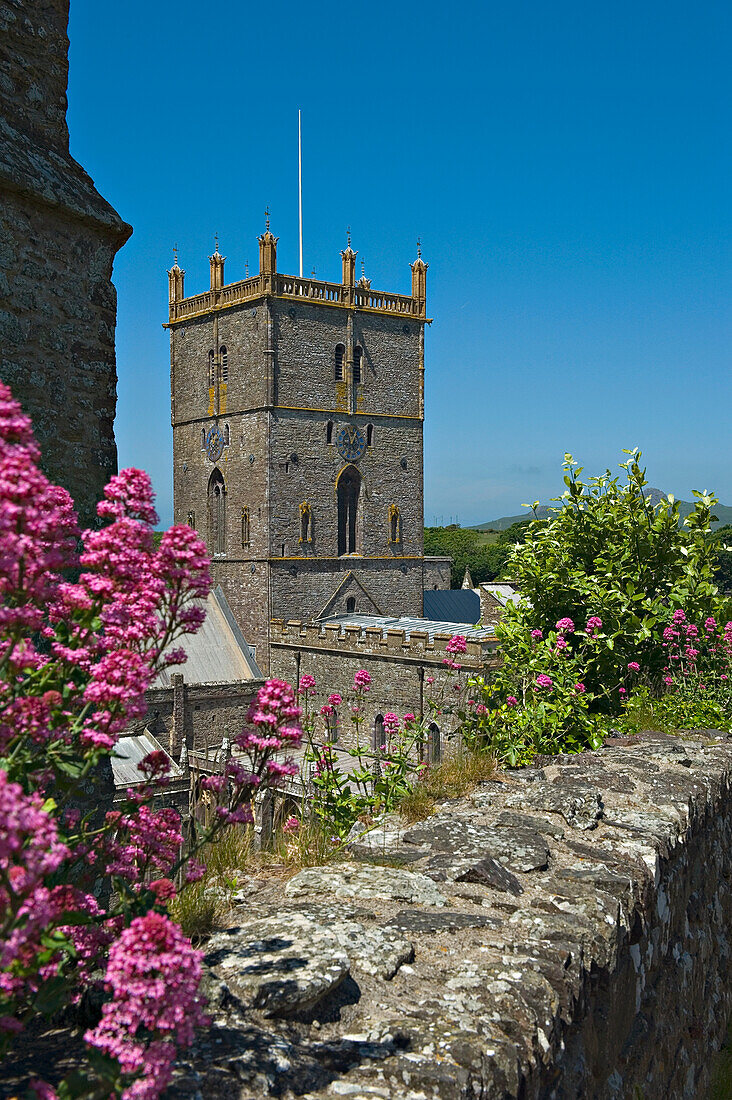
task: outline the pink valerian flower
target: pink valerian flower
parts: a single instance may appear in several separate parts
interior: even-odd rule
[[[135,1090],[135,1084],[125,1091],[123,1098],[159,1096],[170,1080],[177,1045],[190,1047],[194,1036],[194,1029],[207,1023],[198,992],[202,971],[201,964],[202,952],[194,950],[179,928],[165,915],[152,911],[142,917],[135,918],[110,947],[105,984],[112,997],[102,1008],[102,1018],[99,1024],[85,1033],[85,1042],[118,1062],[122,1072],[137,1077],[144,1088]]]
[[[310,694],[314,693],[316,682],[315,678],[310,674],[304,674],[300,679],[298,691],[299,694],[309,693]]]
[[[359,669],[354,676],[354,686],[355,690],[359,690],[368,691],[372,682],[372,678],[366,669]]]
[[[561,636],[559,636],[556,641],[556,650],[560,652],[564,651],[568,649],[568,644],[565,638]]]
[[[575,693],[580,694],[585,694],[586,690],[585,684],[581,682],[577,682],[574,686]]]
[[[536,678],[535,682],[538,687],[542,688],[553,689],[553,681],[551,677],[546,674],[538,674]]]
[[[450,657],[446,657],[442,659],[442,663],[451,670],[456,671],[461,669],[462,665]]]
[[[400,723],[399,718],[394,712],[388,712],[384,714],[383,723],[384,732],[387,737],[395,736],[399,733]]]
[[[673,614],[672,620],[674,624],[680,624],[686,622],[686,617],[684,611],[681,609],[676,609]]]
[[[328,698],[328,704],[333,707],[341,706],[342,702],[342,698],[341,694],[337,693],[331,693]]]
[[[403,717],[404,726],[413,724],[416,720],[415,714],[411,713],[406,713]]]
[[[667,686],[671,686],[673,683],[673,678],[669,675],[668,675],[664,677],[664,682]]]
[[[573,633],[576,628],[572,619],[568,617],[562,617],[556,624],[557,631],[564,633]]]
[[[665,626],[663,633],[663,638],[666,642],[670,642],[674,639],[679,637],[679,632],[675,630],[672,626]]]
[[[466,637],[459,635],[454,635],[448,642],[446,646],[446,653],[465,653],[467,648]]]
[[[536,641],[543,640],[543,632],[537,628],[531,631],[531,637]]]
[[[724,681],[728,680],[728,675],[726,674],[721,674],[720,679]]]
[[[623,687],[621,687],[617,690],[619,690],[619,694],[623,696],[627,694],[627,690]]]
[[[299,819],[295,816],[290,816],[285,822],[283,826],[283,833],[288,834],[296,834],[300,829],[301,824]]]
[[[329,717],[333,715],[334,711],[334,707],[329,704],[325,704],[320,708],[319,713],[324,717]]]
[[[162,903],[175,897],[177,892],[175,884],[169,878],[160,878],[149,883],[149,888],[155,895],[157,901]]]
[[[636,672],[640,671],[640,664],[635,661],[630,661],[627,666],[628,670],[632,672]]]
[[[429,685],[432,685],[434,682],[434,677],[430,676],[429,676],[425,678],[425,682]]]
[[[706,631],[711,633],[716,630],[717,624],[715,618],[710,616],[705,621],[704,626]]]
[[[601,630],[603,624],[601,618],[598,616],[593,616],[588,619],[586,626],[586,633],[591,636],[592,636]]]
[[[484,715],[489,711],[485,704],[481,703],[477,703],[475,710],[475,713],[479,715]]]
[[[695,624],[689,623],[684,627],[687,638],[694,638],[698,637],[699,633],[698,628]]]
[[[514,707],[518,706],[518,700],[514,695],[509,695],[506,699],[506,705],[510,707]]]

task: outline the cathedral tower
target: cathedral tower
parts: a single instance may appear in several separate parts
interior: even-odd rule
[[[419,255],[413,267],[411,296],[374,291],[364,273],[356,282],[356,255],[348,235],[341,284],[277,273],[277,241],[267,219],[265,231],[259,238],[260,274],[227,285],[217,245],[211,260],[211,287],[202,294],[183,297],[183,274],[176,262],[169,275],[169,326],[171,341],[171,409],[173,430],[175,522],[189,522],[207,541],[215,584],[221,584],[239,624],[263,669],[269,669],[269,625],[271,618],[311,620],[346,613],[421,616],[423,600],[423,450],[425,286],[427,266]]]

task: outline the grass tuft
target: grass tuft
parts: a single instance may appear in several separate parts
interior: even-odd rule
[[[436,767],[426,770],[411,792],[405,795],[399,805],[399,813],[409,822],[423,820],[433,812],[440,801],[459,798],[466,795],[479,784],[494,777],[497,769],[495,758],[484,752],[463,751],[456,756],[445,761]]]

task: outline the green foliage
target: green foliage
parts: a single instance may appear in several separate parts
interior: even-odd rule
[[[715,569],[715,581],[721,591],[726,594],[732,594],[732,525],[725,525],[712,532],[711,541],[716,554]]]
[[[434,767],[425,768],[416,784],[397,802],[400,815],[409,821],[423,820],[434,812],[439,802],[465,796],[480,783],[490,780],[496,773],[496,762],[493,756],[484,751],[467,750],[462,746],[456,755]]]
[[[617,727],[624,733],[633,735],[647,729],[668,733],[702,729],[728,731],[732,728],[732,713],[716,699],[698,691],[679,694],[670,693],[655,698],[647,687],[642,687],[630,696],[623,714],[617,722]]]
[[[458,588],[462,585],[466,567],[470,570],[471,577],[476,585],[493,580],[500,574],[507,558],[510,544],[498,541],[488,545],[481,533],[454,525],[446,527],[425,527],[424,532],[424,552],[428,555],[445,555],[453,558],[451,573],[451,587]]]
[[[526,764],[537,754],[553,754],[600,747],[604,734],[603,722],[588,709],[591,701],[583,681],[586,669],[601,641],[593,634],[551,631],[544,637],[537,628],[533,634],[515,617],[499,627],[504,664],[491,679],[476,677],[470,682],[475,698],[481,700],[466,714],[463,735],[468,745],[488,751],[502,764],[514,767]],[[565,637],[566,633],[572,638],[573,646]]]
[[[610,711],[619,709],[619,687],[625,682],[628,662],[637,661],[650,683],[659,683],[665,657],[660,644],[661,632],[675,608],[683,607],[692,618],[701,621],[720,607],[714,573],[716,550],[709,537],[715,496],[697,492],[694,511],[681,523],[678,503],[669,497],[654,508],[647,499],[647,483],[637,449],[621,465],[625,481],[606,472],[585,482],[580,479],[582,470],[569,454],[565,456],[564,477],[566,489],[548,520],[531,522],[524,543],[515,548],[506,568],[518,582],[525,602],[507,609],[502,645],[509,659],[511,646],[532,628],[549,629],[564,615],[583,625],[591,615],[602,619],[601,644],[594,648],[583,677],[589,693]]]

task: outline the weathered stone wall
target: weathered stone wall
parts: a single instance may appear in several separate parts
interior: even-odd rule
[[[382,1098],[386,1100],[692,1100],[706,1096],[712,1054],[724,1038],[732,1004],[730,933],[732,918],[732,739],[724,735],[675,738],[646,733],[638,738],[612,741],[600,752],[545,760],[532,769],[503,774],[416,826],[389,817],[368,835],[353,840],[351,861],[303,870],[286,885],[259,879],[243,883],[235,924],[207,944],[213,1023],[180,1071],[170,1096],[216,1098],[279,1096]]]
[[[116,401],[115,349],[116,295],[111,280],[113,257],[132,231],[95,189],[91,179],[70,155],[66,113],[68,0],[8,0],[0,6],[0,331],[0,375],[31,416],[48,475],[71,491],[85,525],[94,522],[94,506],[117,462],[113,429]]]
[[[144,716],[129,726],[129,733],[147,727],[153,735],[178,762],[183,742],[189,750],[204,755],[214,755],[220,748],[225,737],[232,739],[243,730],[249,705],[263,681],[237,682],[239,683],[180,685],[181,705],[176,709],[175,688],[153,688],[146,693],[147,710]]]
[[[429,555],[424,557],[424,590],[449,590],[451,586],[451,571],[452,559],[448,557]]]
[[[332,692],[340,692],[345,702],[339,714],[339,743],[350,747],[354,740],[354,728],[348,710],[353,692],[354,674],[364,668],[372,677],[370,688],[361,703],[362,731],[369,740],[375,716],[389,712],[432,715],[431,699],[442,712],[434,716],[445,737],[456,727],[453,685],[458,678],[444,666],[445,648],[451,636],[438,634],[431,640],[426,632],[412,631],[409,636],[397,628],[384,634],[380,627],[368,628],[362,633],[360,627],[336,624],[317,625],[291,621],[271,623],[271,654],[272,674],[294,683],[297,675],[297,655],[300,654],[300,676],[309,673],[315,677],[317,693],[311,706],[318,709]],[[480,672],[499,663],[494,639],[484,643],[468,641],[466,652],[460,659],[464,672]]]

